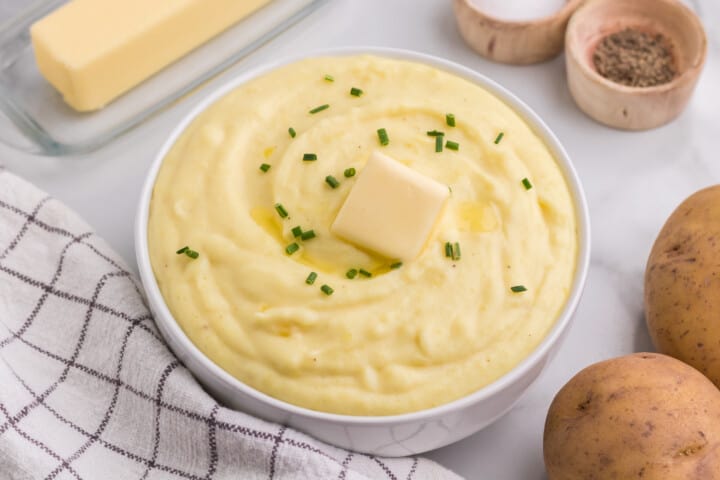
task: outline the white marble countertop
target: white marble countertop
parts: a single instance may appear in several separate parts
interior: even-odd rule
[[[449,0],[334,0],[233,68],[226,76],[271,59],[327,47],[348,46],[385,46],[411,49],[443,57],[471,67],[507,87],[539,113],[565,145],[576,166],[588,196],[593,230],[592,264],[585,292],[569,335],[556,358],[511,413],[487,429],[463,441],[427,455],[469,479],[528,480],[545,478],[542,460],[542,433],[545,413],[555,393],[574,373],[591,363],[614,356],[652,348],[645,330],[642,309],[643,273],[649,250],[665,219],[681,201],[696,190],[720,181],[720,4],[715,0],[698,0],[691,2],[704,20],[710,39],[708,62],[693,99],[684,114],[670,125],[644,133],[619,132],[596,124],[576,108],[567,89],[562,58],[536,66],[516,67],[490,63],[475,55],[458,36]],[[132,230],[137,199],[147,169],[156,151],[179,118],[202,96],[201,92],[91,155],[51,159],[21,154],[0,145],[0,163],[40,186],[79,212],[131,265],[135,265]]]

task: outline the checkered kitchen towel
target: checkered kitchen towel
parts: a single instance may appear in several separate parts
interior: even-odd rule
[[[135,280],[108,246],[66,207],[0,167],[0,479],[104,479],[379,479],[455,479],[459,478],[426,459],[386,459],[351,453],[321,443],[301,433],[221,407],[207,395],[163,343]]]

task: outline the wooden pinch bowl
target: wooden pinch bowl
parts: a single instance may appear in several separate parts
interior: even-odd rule
[[[497,62],[518,65],[538,63],[553,58],[562,52],[565,38],[565,30],[571,16],[584,0],[568,0],[565,6],[553,15],[530,21],[515,21],[499,19],[485,13],[472,4],[472,0],[454,0],[454,9],[458,27],[462,37],[471,48],[484,57]]]
[[[611,127],[627,130],[646,130],[665,124],[677,117],[684,109],[692,94],[705,62],[707,51],[707,38],[702,24],[696,14],[677,0],[588,0],[572,17],[568,25],[565,42],[567,75],[570,92],[579,108],[592,118]],[[592,57],[597,45],[606,36],[626,28],[633,28],[645,32],[662,34],[671,45],[677,74],[671,82],[651,87],[630,87],[612,81],[601,76],[595,68]]]

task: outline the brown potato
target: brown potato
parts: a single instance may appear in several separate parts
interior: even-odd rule
[[[644,299],[646,320],[654,345],[660,352],[677,358],[694,367],[710,378],[716,385],[720,387],[720,185],[699,191],[683,202],[669,218],[660,233],[651,251],[646,270]]]
[[[560,390],[551,404],[546,420],[544,436],[544,460],[550,480],[603,480],[607,479],[678,480],[707,480],[720,479],[720,391],[702,374],[682,362],[660,354],[640,353],[598,363],[581,371]]]

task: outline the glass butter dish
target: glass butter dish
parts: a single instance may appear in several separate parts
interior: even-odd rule
[[[307,15],[327,0],[275,0],[173,63],[100,110],[84,113],[76,112],[63,101],[61,94],[54,89],[38,71],[28,31],[31,25],[66,2],[68,0],[39,0],[31,3],[26,0],[0,0],[0,142],[16,149],[37,154],[55,156],[92,151],[141,123],[146,119],[186,95]]]

